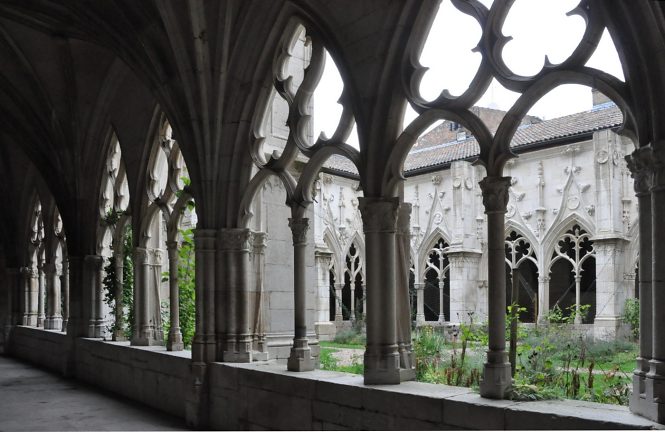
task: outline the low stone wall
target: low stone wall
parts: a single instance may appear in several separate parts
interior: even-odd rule
[[[631,413],[627,407],[572,401],[519,402],[483,399],[471,389],[413,382],[402,383],[398,386],[365,386],[361,376],[320,370],[300,373],[288,372],[283,364],[269,361],[249,364],[213,363],[209,369],[210,388],[209,407],[210,427],[214,429],[293,429],[300,430],[355,429],[384,430],[463,429],[647,429],[659,426]],[[167,352],[164,347],[130,347],[127,342],[108,342],[96,339],[77,339],[75,343],[76,375],[81,380],[177,416],[185,418],[185,396],[188,390],[191,360],[188,352]],[[12,355],[61,373],[68,357],[68,339],[63,333],[27,327],[15,327],[12,336]]]
[[[654,427],[653,423],[632,414],[624,407],[576,401],[519,402],[483,399],[471,389],[413,382],[402,383],[398,386],[365,386],[361,376],[325,371],[294,373],[285,371],[284,365],[269,364],[218,364],[211,365],[210,417],[212,429],[345,430],[418,430],[441,429],[646,429]]]

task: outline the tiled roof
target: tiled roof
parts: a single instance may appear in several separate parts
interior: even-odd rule
[[[522,146],[568,137],[573,137],[577,135],[618,126],[622,124],[623,118],[621,111],[614,103],[608,102],[594,107],[592,110],[544,121],[520,126],[516,132],[511,143],[511,148],[518,148]],[[473,158],[479,154],[479,146],[474,137],[469,137],[464,140],[433,144],[426,133],[419,139],[418,146],[409,153],[405,162],[405,172],[443,164],[458,160]],[[326,162],[325,167],[334,170],[358,175],[357,171],[352,163],[345,158],[338,156],[333,156]]]

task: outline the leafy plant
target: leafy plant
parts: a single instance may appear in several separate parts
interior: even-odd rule
[[[625,323],[629,324],[631,330],[632,336],[635,340],[639,340],[639,332],[640,306],[639,299],[631,298],[626,300],[622,319]]]
[[[107,263],[104,268],[106,275],[102,281],[104,294],[104,301],[108,306],[113,317],[116,317],[117,307],[121,307],[123,311],[122,316],[122,321],[119,323],[114,320],[107,328],[108,331],[113,333],[122,328],[127,338],[132,338],[134,331],[133,282],[133,262],[132,255],[133,247],[131,226],[126,225],[124,229],[123,238],[123,273],[122,302],[119,304],[116,294],[116,285],[118,282],[114,260],[114,256],[109,257]],[[108,215],[106,221],[114,223],[118,220],[116,217],[117,213],[113,212]],[[112,244],[110,249],[113,251]]]

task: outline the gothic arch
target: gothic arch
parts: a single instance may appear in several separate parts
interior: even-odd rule
[[[438,242],[441,238],[447,245],[450,245],[450,237],[442,228],[437,226],[421,243],[417,256],[418,258],[418,268],[416,268],[416,281],[422,280],[424,276],[429,254],[430,254],[432,249]]]
[[[577,212],[573,212],[560,220],[555,220],[546,234],[543,239],[541,248],[543,253],[543,269],[549,270],[551,258],[555,247],[561,236],[577,224],[593,238],[595,234],[595,229],[591,229],[594,225],[586,218],[582,214]]]

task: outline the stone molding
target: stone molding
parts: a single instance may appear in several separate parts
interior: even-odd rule
[[[211,252],[215,251],[217,232],[212,229],[194,229],[194,236],[195,250],[200,251],[206,251]]]
[[[294,245],[307,245],[307,234],[309,227],[309,218],[288,218],[288,225],[292,232],[293,242]]]
[[[366,233],[396,233],[397,214],[400,203],[398,198],[371,198],[359,197],[359,207],[363,223],[363,231]]]
[[[246,228],[227,228],[218,230],[217,235],[217,245],[219,250],[238,251],[249,251],[252,243],[252,233],[250,229]]]
[[[84,261],[88,267],[95,271],[101,271],[103,266],[104,258],[100,255],[87,255],[84,257]]]
[[[135,247],[134,253],[135,263],[138,265],[148,264],[149,262],[149,253],[148,249],[144,248],[137,247],[136,249]]]
[[[507,205],[509,200],[509,189],[511,185],[511,177],[491,177],[486,177],[478,183],[482,192],[482,199],[486,214],[495,213],[505,213],[507,209]]]
[[[637,197],[649,196],[653,181],[653,157],[651,148],[646,147],[635,150],[632,154],[625,157],[631,176],[634,180],[634,189]]]
[[[266,232],[259,231],[253,232],[252,239],[253,254],[259,254],[264,252],[268,244],[268,237]]]

